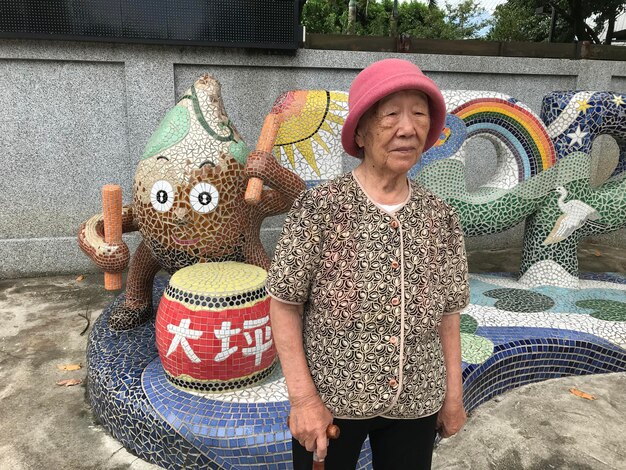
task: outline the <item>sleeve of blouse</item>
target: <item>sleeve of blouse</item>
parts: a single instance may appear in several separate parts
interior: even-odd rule
[[[311,284],[321,256],[321,230],[320,223],[322,219],[314,191],[304,191],[295,201],[285,220],[280,238],[277,244],[273,261],[269,269],[266,288],[270,296],[286,303],[295,304],[302,304],[306,302],[309,296]]]
[[[468,305],[470,299],[468,275],[468,267],[463,235],[456,212],[451,208],[446,235],[446,239],[443,241],[446,248],[446,254],[444,264],[445,268],[442,278],[442,283],[445,287],[445,303],[444,314],[451,314],[460,311]]]

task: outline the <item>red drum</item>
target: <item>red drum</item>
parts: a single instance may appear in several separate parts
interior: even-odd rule
[[[233,262],[201,263],[181,269],[173,275],[159,305],[156,322],[156,341],[159,355],[168,379],[178,387],[201,391],[221,391],[237,389],[256,383],[269,375],[274,367],[276,355],[269,318],[269,297],[265,291],[266,271],[256,266]]]

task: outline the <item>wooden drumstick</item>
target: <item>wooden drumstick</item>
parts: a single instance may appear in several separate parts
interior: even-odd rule
[[[106,243],[122,243],[122,190],[119,185],[107,184],[102,189],[103,220],[104,222],[104,234]],[[118,273],[104,272],[104,286],[106,290],[118,290],[122,288],[122,272]]]
[[[279,127],[278,115],[271,113],[266,116],[257,145],[256,150],[271,153],[276,139]],[[255,205],[260,202],[262,192],[264,183],[261,178],[251,177],[248,182],[244,198],[247,203]]]

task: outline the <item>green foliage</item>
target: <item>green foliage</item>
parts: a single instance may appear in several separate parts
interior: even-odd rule
[[[622,0],[508,0],[507,2],[496,7],[493,17],[493,26],[488,36],[491,40],[538,41],[548,40],[550,25],[550,14],[553,6],[557,13],[557,19],[554,42],[570,42],[574,40],[598,42],[597,34],[602,30],[605,22],[626,10],[626,3]],[[534,10],[538,7],[543,7],[546,15],[537,15]]]
[[[595,7],[593,12],[595,15],[594,20],[595,22],[594,31],[597,35],[604,29],[604,25],[611,20],[614,22],[617,16],[626,11],[626,2],[623,0],[601,0],[595,4]]]
[[[308,32],[327,34],[341,34],[347,22],[347,4],[325,0],[307,0],[303,8],[302,17],[302,22]]]
[[[399,11],[398,24],[398,33],[408,35],[415,38],[434,39],[458,39],[454,35],[454,27],[447,22],[444,11],[435,6],[430,8],[424,4],[416,2],[404,3]]]
[[[475,37],[486,23],[479,18],[484,12],[479,6],[476,0],[468,0],[455,7],[448,6],[444,9],[439,8],[436,0],[428,0],[423,3],[413,0],[398,4],[398,12],[396,30],[398,35],[404,34],[417,38],[444,39],[459,39]],[[303,23],[309,33],[343,34],[347,32],[349,0],[307,0],[303,10]],[[358,0],[354,33],[360,35],[390,36],[391,24],[394,0]]]
[[[538,42],[547,41],[549,37],[550,27],[550,16],[546,15],[537,15],[535,11],[537,4],[536,0],[509,0],[508,2],[498,5],[494,12],[492,20],[492,27],[487,36],[488,40],[501,41],[517,41]],[[559,18],[557,23],[555,40],[561,39],[566,40],[571,33],[571,29],[563,18]]]
[[[553,5],[557,12],[554,42],[570,42],[575,39],[598,42],[597,36],[606,22],[626,10],[626,0],[509,0],[497,6],[491,20],[486,20],[486,15],[477,0],[466,0],[455,6],[446,3],[444,8],[440,8],[437,0],[412,0],[398,4],[398,14],[395,25],[396,34],[419,38],[442,39],[466,39],[480,37],[488,26],[492,27],[487,34],[486,39],[501,41],[528,41],[532,42],[547,41],[550,30],[550,15],[536,15],[535,8],[542,6],[548,14]],[[328,34],[347,34],[349,0],[307,0],[303,8],[302,21],[308,32]],[[357,0],[356,17],[353,33],[360,35],[390,36],[394,0]]]

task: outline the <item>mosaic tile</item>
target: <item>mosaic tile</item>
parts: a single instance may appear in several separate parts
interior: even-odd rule
[[[520,289],[512,289],[497,289],[486,291],[483,295],[497,299],[495,307],[504,310],[516,312],[534,312],[547,311],[554,305],[554,301],[548,296],[532,291]]]
[[[465,236],[483,235],[506,230],[526,219],[526,226],[520,276],[525,286],[551,285],[575,288],[579,282],[576,252],[579,242],[586,237],[610,232],[626,226],[626,128],[624,121],[626,102],[623,94],[587,91],[553,92],[544,98],[540,118],[521,102],[500,93],[472,91],[444,91],[448,114],[445,128],[437,145],[424,154],[421,161],[411,170],[410,175],[458,209]],[[477,136],[490,141],[496,149],[497,163],[493,176],[475,191],[467,191],[465,183],[466,144]],[[601,134],[611,135],[617,140],[620,151],[619,162],[611,177],[599,189],[590,186],[590,153],[593,140]]]
[[[462,361],[467,364],[480,364],[484,362],[492,355],[494,348],[494,344],[488,339],[477,335],[465,333],[461,333]]]
[[[470,315],[463,313],[460,317],[460,331],[463,333],[474,334],[478,327],[478,322]]]
[[[303,187],[311,187],[341,173],[340,130],[347,114],[347,93],[340,91],[312,90],[290,90],[279,96],[266,119],[256,151],[250,153],[223,109],[219,83],[209,74],[196,81],[167,115],[150,140],[136,174],[133,205],[123,209],[121,217],[123,232],[140,229],[144,240],[131,261],[126,302],[112,316],[116,329],[126,329],[145,321],[149,314],[149,285],[159,267],[172,272],[196,262],[232,260],[246,262],[267,268],[268,260],[258,238],[260,223],[265,216],[284,212]],[[577,286],[578,280],[576,249],[581,239],[626,227],[626,154],[624,149],[626,101],[620,93],[583,91],[553,92],[544,98],[540,118],[522,102],[502,93],[460,90],[443,90],[448,115],[439,140],[409,174],[457,208],[466,237],[504,231],[527,218],[520,275],[525,286],[544,285]],[[124,245],[105,243],[102,237],[102,218],[99,214],[82,225],[79,236],[80,247],[108,272],[120,272],[130,257]],[[478,136],[495,144],[498,165],[492,178],[475,191],[466,191],[464,169],[467,143]],[[599,189],[589,187],[591,143],[601,133],[615,136],[621,152],[614,174]],[[274,190],[266,193],[267,204],[244,204],[242,196],[246,177],[258,177]],[[233,214],[244,215],[245,223],[233,223]]]
[[[621,302],[603,299],[590,299],[586,300],[583,300],[576,302],[576,306],[587,309],[591,309],[594,311],[589,315],[600,320],[623,322],[626,321],[626,302]]]
[[[161,362],[170,381],[177,386],[194,390],[221,391],[247,387],[267,377],[274,368],[276,355],[269,318],[269,297],[265,290],[266,271],[260,267],[236,262],[202,263],[180,269],[173,275],[160,303],[156,321],[156,340]]]
[[[123,232],[140,231],[142,242],[130,261],[125,300],[116,306],[109,320],[115,329],[124,330],[139,326],[151,316],[150,294],[154,276],[161,268],[172,274],[182,268],[204,262],[235,261],[255,265],[265,269],[269,268],[269,260],[260,240],[260,226],[265,217],[287,212],[295,198],[306,186],[301,177],[281,166],[275,158],[262,152],[250,152],[224,110],[219,81],[207,74],[196,81],[168,113],[149,141],[135,174],[132,204],[123,208],[120,215]],[[82,225],[79,232],[79,247],[106,272],[120,272],[127,266],[130,255],[124,243],[105,243],[103,220],[100,213]],[[257,204],[248,204],[243,200],[249,176],[262,178],[268,188],[262,190]],[[324,109],[328,108],[327,118],[341,122],[341,97],[333,96],[322,103]],[[318,132],[334,133],[322,120]],[[311,136],[320,146],[323,139]],[[319,115],[315,102],[312,109]],[[330,169],[323,177],[331,175]]]

